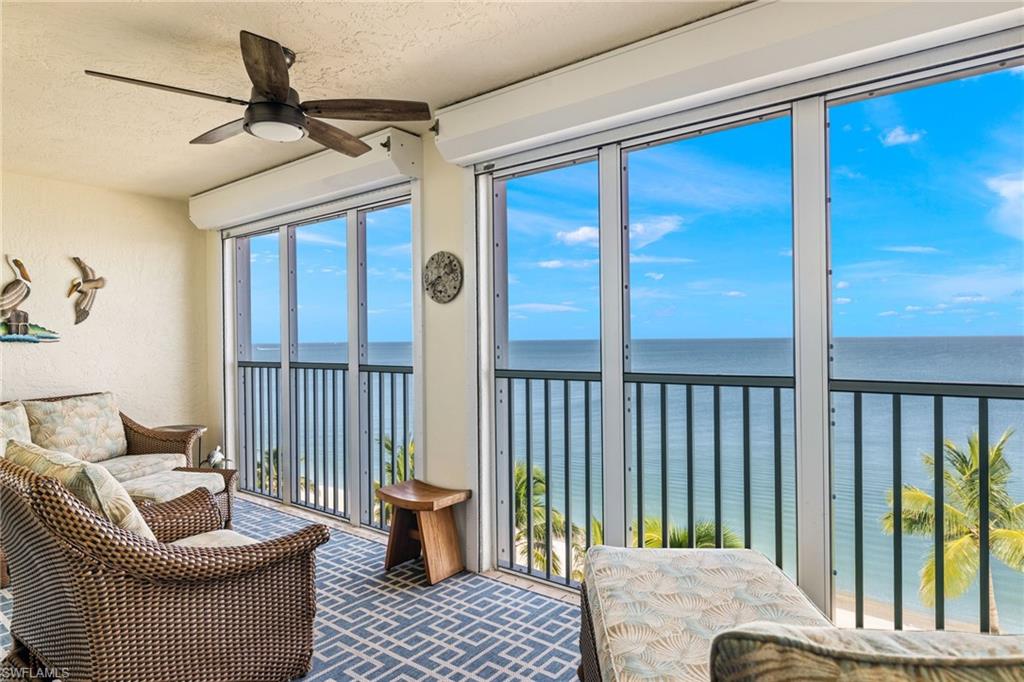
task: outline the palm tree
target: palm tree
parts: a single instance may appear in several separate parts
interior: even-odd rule
[[[584,529],[573,524],[573,579],[583,581],[583,568],[587,547]],[[716,533],[715,522],[708,520],[698,520],[694,526],[695,539],[694,548],[716,548]],[[662,523],[661,518],[650,516],[644,520],[644,548],[662,548]],[[668,539],[668,548],[690,548],[688,528],[670,525]],[[722,548],[743,548],[743,542],[734,530],[723,524],[722,531]],[[591,521],[591,545],[603,544],[603,523],[594,517]],[[634,528],[631,545],[637,546],[637,534]]]
[[[980,504],[980,451],[977,432],[969,436],[966,452],[949,439],[944,443],[944,519],[943,542],[944,566],[944,594],[952,598],[960,597],[976,579],[979,568]],[[1013,570],[1024,572],[1024,503],[1015,503],[1006,489],[1011,476],[1011,467],[1004,457],[1004,446],[1014,431],[1008,429],[989,450],[989,535],[991,553]],[[935,530],[935,501],[931,494],[917,487],[905,484],[902,489],[902,531],[911,535],[933,537]],[[935,550],[933,545],[920,572],[919,596],[923,604],[930,607],[935,604]],[[989,618],[991,632],[1000,632],[992,574],[990,569],[988,576],[982,576],[989,582]],[[892,489],[886,494],[890,510],[881,519],[883,531],[890,535],[894,526]],[[935,471],[933,454],[922,453],[922,460],[927,471]]]
[[[515,495],[514,517],[515,533],[514,544],[516,561],[527,564],[528,542],[528,512],[532,517],[532,563],[535,569],[547,570],[547,546],[557,540],[564,539],[566,530],[564,516],[557,510],[551,508],[551,538],[548,537],[547,521],[545,510],[546,477],[542,468],[534,466],[532,476],[532,500],[529,499],[527,468],[525,462],[516,462],[513,479]],[[555,574],[562,572],[561,558],[552,550],[550,571]]]
[[[383,436],[382,441],[383,449],[385,453],[383,479],[391,484],[407,480],[415,476],[415,444],[412,440],[408,446],[408,459],[405,455],[405,446],[399,445],[395,451],[396,446],[391,436]],[[376,522],[381,523],[381,504],[371,503],[373,517]],[[391,512],[390,505],[384,505],[386,517],[389,522]],[[382,482],[376,479],[373,483],[374,492],[381,487]],[[392,467],[392,452],[394,456],[394,467]],[[408,461],[408,477],[406,470],[406,461]]]

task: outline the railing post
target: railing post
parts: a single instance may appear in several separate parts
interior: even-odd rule
[[[278,394],[272,397],[276,398],[280,438],[278,444],[278,460],[277,464],[278,482],[277,488],[285,505],[291,503],[292,481],[291,415],[290,384],[290,363],[296,353],[295,322],[296,305],[295,288],[295,227],[290,226],[279,230],[280,298],[280,369],[271,371],[278,371]]]
[[[624,546],[627,541],[627,510],[629,506],[629,472],[627,452],[624,371],[624,303],[626,299],[624,263],[628,255],[624,247],[628,238],[628,226],[624,218],[622,193],[624,189],[622,156],[619,145],[607,145],[599,149],[599,201],[601,330],[601,403],[603,416],[602,447],[604,543],[615,546]]]
[[[794,244],[795,343],[796,498],[797,508],[797,584],[829,618],[833,615],[833,582],[832,569],[829,426],[829,289],[827,205],[826,114],[824,97],[814,97],[794,102],[792,119]]]

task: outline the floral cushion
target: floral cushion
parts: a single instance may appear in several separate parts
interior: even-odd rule
[[[124,488],[101,466],[80,460],[66,453],[48,450],[34,444],[11,441],[6,449],[6,458],[12,462],[26,468],[35,473],[55,479],[99,515],[119,527],[151,540],[156,538]]]
[[[166,471],[124,481],[123,486],[130,496],[138,502],[147,503],[158,503],[168,501],[186,494],[200,487],[206,487],[213,495],[225,491],[225,478],[218,473]]]
[[[0,404],[0,457],[5,451],[8,440],[14,440],[24,442],[31,442],[31,433],[27,414],[21,402],[14,402]]]
[[[754,550],[720,549],[636,549],[597,546],[588,550],[584,576],[598,658],[603,678],[610,680],[708,680],[711,643],[717,633],[754,621],[766,620],[803,625],[830,626],[829,622],[810,601],[772,562]]]
[[[125,455],[97,462],[113,475],[115,479],[121,482],[187,466],[187,457],[181,453],[153,453],[155,454],[132,455]]]
[[[127,444],[123,424],[113,396],[110,392],[51,401],[27,401],[23,403],[27,412],[31,429],[32,441],[43,448],[65,452],[85,461],[96,462],[123,455],[127,452]]]
[[[234,531],[227,529],[219,529],[184,538],[171,543],[176,546],[189,547],[231,547],[242,546],[256,543],[257,541]]]
[[[960,682],[1024,680],[1024,636],[934,631],[905,632],[839,629],[832,627],[802,627],[773,622],[753,623],[718,635],[714,640],[711,658],[712,679],[722,682],[736,682],[753,679],[769,682],[794,679],[794,671],[799,671],[801,679],[836,680],[919,680]]]

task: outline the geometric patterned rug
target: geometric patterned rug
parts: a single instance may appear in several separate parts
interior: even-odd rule
[[[575,680],[578,662],[579,609],[571,604],[475,574],[462,573],[433,586],[427,585],[420,560],[383,572],[385,546],[333,528],[331,540],[317,550],[318,611],[316,620],[313,668],[304,682],[439,680]],[[301,518],[236,498],[235,530],[254,538],[267,539],[301,528],[309,522]],[[10,593],[0,590],[0,652],[9,648]]]

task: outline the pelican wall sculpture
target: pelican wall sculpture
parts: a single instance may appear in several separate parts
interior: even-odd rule
[[[75,311],[76,315],[75,324],[79,324],[89,317],[90,311],[95,299],[96,291],[103,288],[106,283],[105,278],[97,276],[94,270],[78,257],[72,259],[79,268],[81,276],[73,279],[67,297],[78,294],[75,304]]]
[[[31,278],[25,265],[20,258],[6,256],[5,260],[16,278],[4,286],[0,292],[0,342],[27,342],[32,343],[57,341],[60,337],[57,333],[36,324],[30,323],[28,312],[20,308],[31,293]]]

